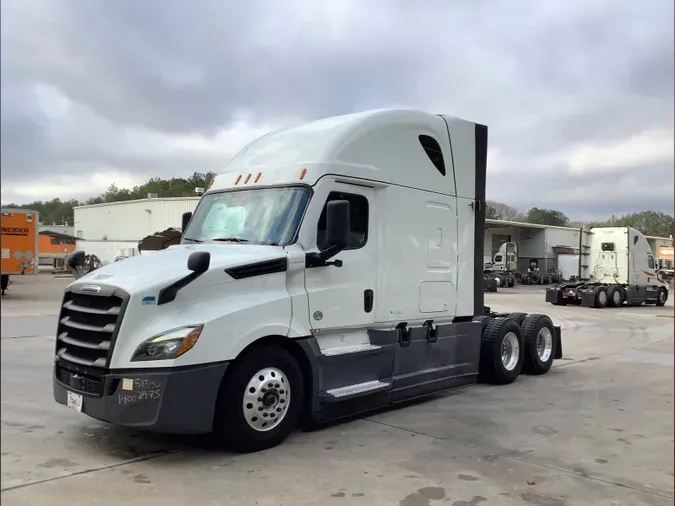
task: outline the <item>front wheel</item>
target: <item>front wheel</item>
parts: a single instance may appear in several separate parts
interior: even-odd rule
[[[214,433],[221,443],[230,449],[243,453],[255,452],[279,445],[296,427],[302,408],[304,393],[302,374],[297,362],[290,353],[278,346],[268,346],[250,351],[233,363],[233,369],[227,374],[221,387],[214,425]]]

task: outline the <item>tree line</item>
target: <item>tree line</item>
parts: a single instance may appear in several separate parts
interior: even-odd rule
[[[575,227],[621,227],[628,226],[638,229],[644,234],[649,236],[670,237],[673,233],[675,222],[673,216],[662,212],[649,210],[617,216],[612,214],[607,220],[583,222],[570,220],[563,212],[557,210],[533,207],[525,213],[516,208],[500,202],[488,201],[486,209],[486,218],[546,225],[552,226]]]
[[[173,178],[169,179],[153,178],[146,183],[129,189],[118,188],[114,183],[102,194],[82,202],[74,199],[64,201],[58,198],[47,201],[37,201],[22,205],[11,204],[3,207],[28,208],[39,212],[43,224],[73,224],[74,215],[73,208],[82,205],[143,199],[152,193],[160,197],[180,197],[196,195],[195,188],[207,188],[215,174],[210,172],[206,173],[194,172],[191,176],[184,178]],[[585,227],[598,226],[632,226],[647,235],[666,237],[672,236],[675,223],[672,215],[656,211],[645,211],[618,216],[613,215],[606,220],[602,221],[584,223],[570,220],[565,214],[557,210],[534,207],[525,212],[506,204],[494,201],[487,201],[486,218],[554,226]]]

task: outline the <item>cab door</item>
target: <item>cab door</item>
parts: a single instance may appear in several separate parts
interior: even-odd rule
[[[332,265],[306,268],[305,283],[308,296],[309,316],[310,324],[314,330],[328,331],[348,327],[363,327],[374,322],[375,308],[378,298],[377,289],[377,243],[375,207],[374,203],[375,189],[360,185],[324,180],[316,186],[312,200],[322,202],[321,206],[310,206],[311,210],[304,219],[300,239],[307,252],[317,252],[326,248],[326,203],[335,200],[347,200],[350,205],[350,239],[348,247],[329,261],[341,261],[341,266]]]

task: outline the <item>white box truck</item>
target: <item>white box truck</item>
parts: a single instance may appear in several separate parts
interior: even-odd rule
[[[580,235],[579,282],[561,284],[546,290],[546,301],[556,305],[576,304],[594,308],[619,307],[625,304],[632,306],[646,304],[665,305],[669,294],[668,285],[659,277],[653,252],[645,236],[639,231],[630,227],[599,227],[581,231]]]
[[[119,425],[176,433],[214,433],[220,441],[238,452],[256,451],[279,444],[301,420],[321,423],[481,380],[499,385],[513,382],[521,372],[543,375],[562,354],[560,330],[546,315],[496,314],[484,307],[483,260],[487,127],[451,117],[414,111],[380,110],[325,119],[263,136],[242,150],[213,181],[192,215],[184,214],[182,243],[148,256],[141,255],[107,265],[76,280],[65,289],[57,331],[53,385],[54,400],[84,414]],[[83,252],[70,256],[75,272]]]

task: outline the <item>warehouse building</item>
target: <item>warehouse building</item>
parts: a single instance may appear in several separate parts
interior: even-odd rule
[[[199,197],[153,198],[79,206],[74,208],[74,228],[77,239],[77,249],[97,256],[104,265],[113,262],[117,256],[134,256],[139,254],[138,242],[151,234],[171,228],[180,228],[182,213],[193,212],[200,198]]]
[[[518,272],[525,272],[530,269],[544,272],[561,271],[565,279],[578,274],[580,235],[580,228],[550,226],[528,223],[486,219],[485,229],[484,260],[486,265],[491,263],[502,245],[508,241],[517,244],[518,262]]]

